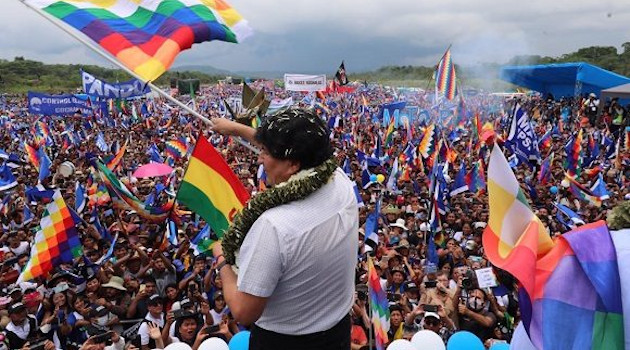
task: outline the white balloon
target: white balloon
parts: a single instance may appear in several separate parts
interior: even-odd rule
[[[416,350],[416,348],[409,341],[401,339],[397,339],[399,340],[394,340],[387,348],[387,350]]]
[[[416,350],[445,350],[446,347],[441,337],[436,333],[432,331],[428,330],[422,330],[413,335],[411,342],[413,346],[414,346]]]
[[[192,349],[188,344],[181,342],[175,342],[177,343],[172,343],[165,347],[164,350],[192,350]]]
[[[564,179],[561,182],[561,186],[564,188],[569,188],[570,186],[570,184],[568,180]]]
[[[519,323],[514,332],[510,345],[510,350],[536,350],[536,347],[532,343],[522,323]]]
[[[229,348],[228,344],[223,341],[222,339],[215,337],[211,337],[202,342],[198,349],[199,350],[229,350]]]

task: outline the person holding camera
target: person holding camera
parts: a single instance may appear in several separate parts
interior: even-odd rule
[[[404,327],[407,332],[415,333],[421,330],[429,330],[434,332],[440,336],[446,345],[449,338],[457,329],[455,325],[450,318],[446,316],[446,311],[442,305],[421,304],[412,310],[405,318]]]
[[[459,322],[460,329],[468,331],[474,334],[483,340],[485,340],[492,336],[492,331],[496,321],[496,317],[492,312],[488,311],[487,298],[486,294],[481,288],[474,288],[469,290],[466,298],[461,298],[458,307],[458,312],[460,317]]]

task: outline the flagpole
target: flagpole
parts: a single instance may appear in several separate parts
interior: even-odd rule
[[[144,82],[148,86],[153,90],[171,102],[172,102],[210,126],[213,125],[212,121],[194,110],[161,89],[149,81],[146,81],[137,74],[107,53],[106,53],[94,44],[78,34],[74,31],[70,30],[64,26],[56,19],[39,8],[32,6],[24,0],[19,0],[20,2],[46,19],[57,27],[65,32],[110,62],[140,81]],[[260,154],[260,151],[252,145],[239,137],[235,137],[239,143],[256,154]]]

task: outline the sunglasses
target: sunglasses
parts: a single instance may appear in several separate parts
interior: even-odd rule
[[[424,320],[425,324],[429,326],[435,326],[439,325],[439,320],[437,320],[433,318],[428,318]]]

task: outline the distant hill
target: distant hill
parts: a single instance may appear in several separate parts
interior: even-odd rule
[[[180,72],[200,72],[208,75],[215,76],[226,76],[235,75],[232,72],[207,65],[184,65],[180,66],[171,68],[171,71]]]
[[[16,56],[13,61],[0,59],[0,93],[23,93],[29,90],[49,92],[64,92],[73,91],[81,87],[79,69],[82,68],[100,78],[110,81],[125,81],[131,77],[121,70],[76,64],[56,64],[50,65]],[[587,62],[625,76],[630,76],[630,42],[621,44],[622,50],[621,54],[614,46],[595,46],[578,49],[577,51],[556,57],[547,57],[532,55],[515,57],[505,64],[517,65],[574,62]],[[370,72],[357,72],[346,66],[350,80],[373,82],[394,86],[413,86],[427,88],[433,72],[433,67],[411,66],[386,66]],[[187,65],[174,68],[159,78],[155,83],[160,86],[169,86],[172,79],[199,78],[203,84],[212,83],[227,76],[255,79],[259,78],[270,79],[282,79],[284,72],[244,71],[229,71],[205,65]],[[456,66],[458,79],[464,86],[481,88],[487,91],[498,91],[510,86],[497,78],[501,64],[492,63],[468,67]],[[298,71],[287,71],[291,73],[320,74],[324,72]],[[329,80],[334,69],[328,72]]]

